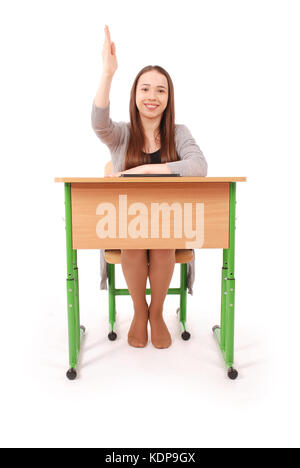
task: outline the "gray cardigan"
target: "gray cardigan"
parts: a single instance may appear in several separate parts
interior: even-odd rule
[[[97,107],[93,101],[91,117],[92,127],[96,134],[103,143],[106,144],[110,151],[114,172],[121,172],[125,170],[125,158],[130,136],[130,123],[122,121],[118,122],[112,121],[110,117],[110,103],[105,107]],[[172,173],[178,173],[182,176],[207,176],[207,162],[201,150],[195,141],[189,130],[185,125],[179,124],[175,124],[175,143],[177,154],[180,160],[166,163]],[[100,250],[100,272],[101,276],[100,289],[107,289],[107,280],[108,276],[107,267],[107,263],[104,257],[104,249]],[[188,293],[193,295],[193,286],[195,278],[195,252],[193,248],[194,257],[192,261],[188,263],[187,276],[187,281]]]

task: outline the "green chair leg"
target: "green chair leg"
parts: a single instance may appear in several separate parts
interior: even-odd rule
[[[186,317],[187,295],[187,265],[187,263],[180,264],[180,300],[179,317],[179,321],[181,325],[183,330],[181,335],[182,339],[186,341],[190,339],[190,334],[186,329]]]
[[[116,318],[115,297],[116,296],[115,285],[115,264],[111,264],[109,263],[107,264],[108,272],[108,285],[109,319],[109,324],[110,330],[108,336],[108,338],[112,341],[114,341],[117,337],[117,335],[114,330]]]

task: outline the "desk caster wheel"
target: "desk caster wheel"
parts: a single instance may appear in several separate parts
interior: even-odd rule
[[[117,336],[117,335],[116,333],[112,331],[112,333],[111,331],[108,335],[109,340],[112,341],[116,340]]]
[[[70,368],[67,372],[66,375],[69,380],[75,380],[77,376],[77,373],[75,369],[74,368]]]
[[[238,373],[236,369],[235,371],[235,369],[231,367],[231,368],[228,369],[228,375],[227,373],[228,377],[232,380],[234,380],[238,377]]]
[[[189,332],[185,331],[181,334],[182,339],[185,341],[189,340],[191,335],[190,334]]]

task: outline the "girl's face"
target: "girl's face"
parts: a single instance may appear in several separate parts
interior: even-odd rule
[[[138,81],[136,89],[136,104],[141,116],[147,119],[157,119],[164,111],[168,102],[168,82],[166,76],[155,70],[152,70],[141,75]]]

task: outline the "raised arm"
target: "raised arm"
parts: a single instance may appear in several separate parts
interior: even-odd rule
[[[111,42],[110,34],[109,29],[107,25],[105,25],[105,39],[102,51],[103,69],[102,75],[98,89],[95,97],[94,102],[97,107],[107,107],[109,103],[109,97],[112,80],[118,66],[117,62],[116,53],[116,48],[114,42]]]
[[[91,119],[92,123],[92,127],[99,139],[111,149],[112,149],[118,145],[121,138],[122,128],[117,122],[113,122],[110,118],[110,99],[109,99],[112,80],[117,68],[116,48],[114,42],[111,42],[109,29],[107,25],[105,25],[105,39],[102,51],[103,68],[100,83],[95,97],[93,102]]]

